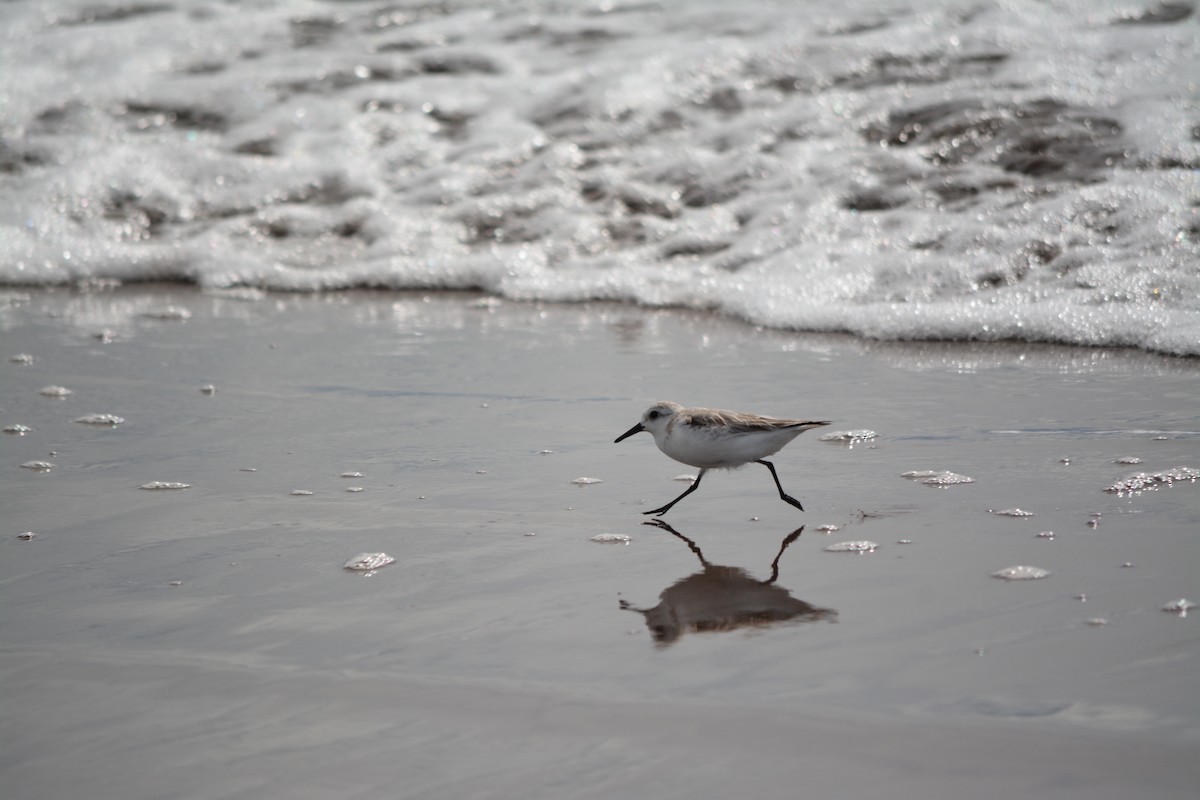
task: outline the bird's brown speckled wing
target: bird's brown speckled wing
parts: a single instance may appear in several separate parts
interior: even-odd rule
[[[812,428],[829,424],[829,421],[805,421],[786,419],[780,419],[738,412],[715,409],[686,409],[680,413],[682,422],[687,425],[702,428],[722,427],[729,431],[737,433],[746,433],[796,427]]]

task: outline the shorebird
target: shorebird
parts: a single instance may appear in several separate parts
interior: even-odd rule
[[[659,402],[647,409],[643,414],[640,422],[615,439],[614,444],[642,431],[651,433],[659,450],[678,462],[699,468],[699,472],[691,486],[675,499],[663,506],[643,513],[663,515],[682,499],[697,489],[708,469],[733,469],[752,462],[764,465],[770,471],[781,499],[803,511],[801,503],[784,491],[773,464],[764,458],[777,452],[806,430],[830,424],[830,421],[805,421],[775,418],[746,413],[699,407],[687,408],[672,402]]]

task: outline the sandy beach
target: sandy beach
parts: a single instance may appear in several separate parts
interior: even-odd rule
[[[878,798],[1192,798],[1200,775],[1200,618],[1162,610],[1181,597],[1200,603],[1200,482],[1160,480],[1133,494],[1104,491],[1135,474],[1200,468],[1200,362],[1126,350],[1022,344],[895,343],[767,330],[695,311],[500,302],[470,294],[204,292],[180,285],[102,290],[6,290],[0,300],[0,461],[3,725],[0,760],[7,798],[543,798],[787,796]],[[678,496],[691,469],[665,458],[646,435],[613,444],[655,399],[835,422],[801,437],[774,458],[782,483],[807,512],[784,505],[761,467],[713,473],[656,528],[640,513]],[[357,554],[384,552],[396,561],[369,574],[342,567]],[[1017,565],[1048,570],[1041,580],[1003,580],[992,574]],[[973,481],[937,487],[904,472],[956,473]],[[874,432],[851,443],[820,440],[823,432]],[[871,553],[825,551],[846,541],[876,543]],[[119,424],[77,422],[88,415],[115,415]]]

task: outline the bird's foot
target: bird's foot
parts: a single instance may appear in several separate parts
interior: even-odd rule
[[[790,496],[785,494],[786,495],[781,495],[781,499],[797,508],[801,511],[804,511],[804,509],[800,502],[794,498]]]

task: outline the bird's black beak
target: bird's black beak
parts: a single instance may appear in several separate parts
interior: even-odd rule
[[[614,440],[614,443],[618,443],[627,438],[637,433],[645,431],[646,429],[640,422],[626,432]]]

